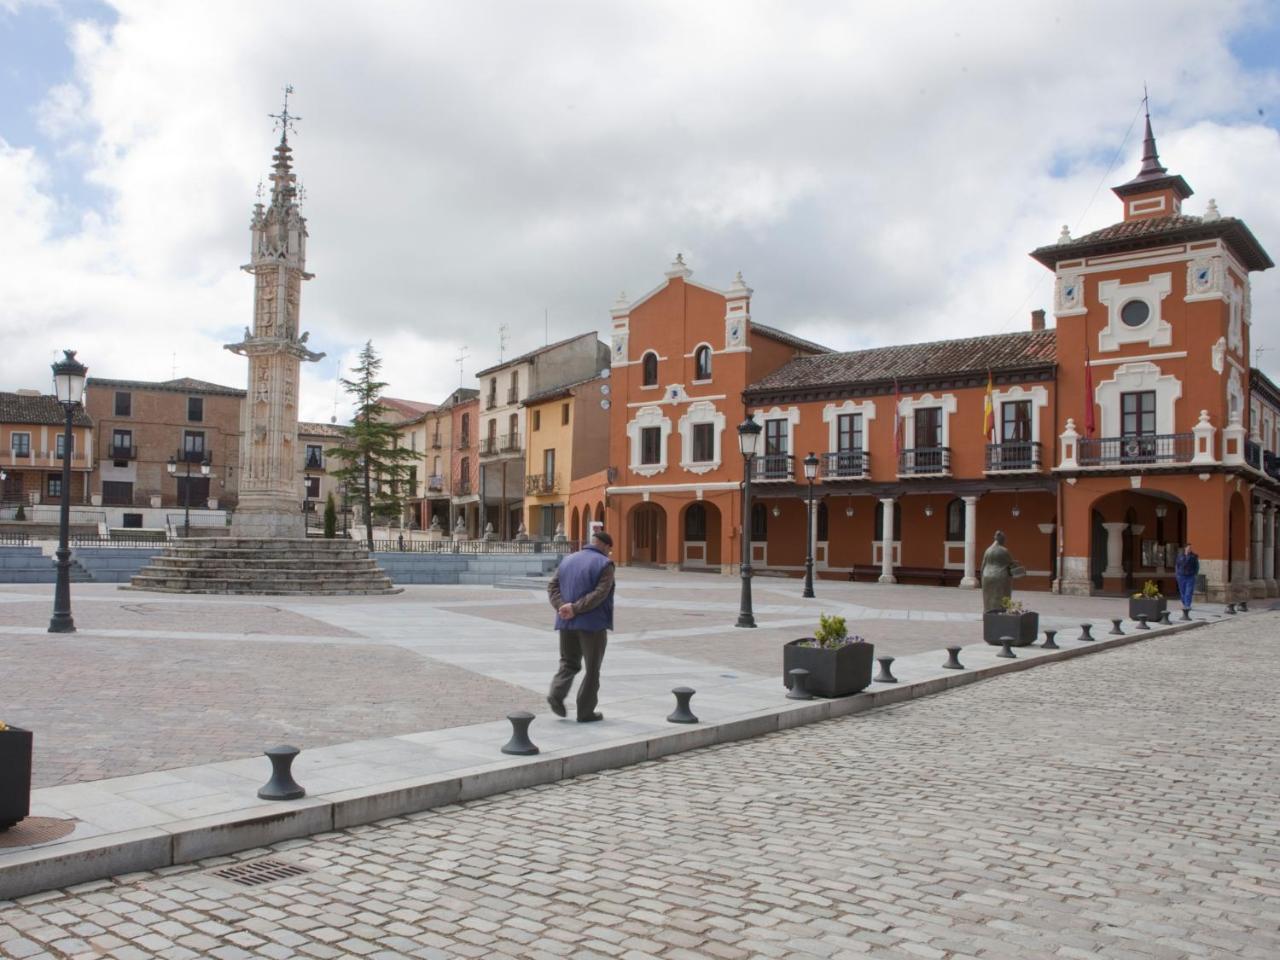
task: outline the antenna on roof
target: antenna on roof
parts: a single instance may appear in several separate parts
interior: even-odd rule
[[[335,379],[335,387],[332,412],[330,422],[332,424],[336,424],[337,418],[337,412],[339,393],[340,379]]]
[[[509,337],[509,326],[505,323],[499,324],[499,362],[503,362],[505,351]]]
[[[459,368],[460,387],[464,385],[464,377],[463,366],[465,361],[469,355],[469,350],[465,345],[460,347],[458,354],[455,360]]]

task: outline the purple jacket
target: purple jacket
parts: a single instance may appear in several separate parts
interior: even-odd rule
[[[566,557],[561,563],[548,588],[549,597],[554,608],[561,604],[586,600],[587,604],[577,604],[575,617],[565,621],[557,615],[553,629],[595,631],[613,629],[613,561],[591,545]],[[605,590],[602,597],[591,597],[604,584]]]

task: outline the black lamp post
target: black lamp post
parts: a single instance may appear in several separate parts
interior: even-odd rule
[[[185,480],[183,497],[184,513],[184,539],[189,539],[190,533],[190,502],[191,452],[187,451],[180,451],[179,455],[185,465]],[[200,472],[203,477],[210,476],[211,464],[209,454],[205,453],[200,463]],[[167,470],[170,475],[176,477],[177,471],[177,459],[171,455],[167,463]]]
[[[749,414],[738,428],[739,443],[744,462],[742,541],[740,612],[736,623],[737,627],[753,628],[757,626],[752,612],[751,579],[752,575],[751,558],[751,478],[758,449],[762,426],[754,421],[754,414]]]
[[[64,358],[52,365],[55,393],[65,412],[63,445],[59,527],[59,546],[56,552],[56,579],[54,608],[48,631],[57,633],[76,632],[70,608],[70,590],[69,573],[70,561],[69,538],[70,472],[73,438],[72,430],[74,412],[83,400],[87,368],[75,359],[75,351],[64,350]]]
[[[805,581],[802,596],[807,599],[815,596],[813,588],[813,533],[814,483],[817,473],[819,461],[814,453],[810,452],[803,462],[804,472],[808,485],[808,499],[806,533],[806,546]]]

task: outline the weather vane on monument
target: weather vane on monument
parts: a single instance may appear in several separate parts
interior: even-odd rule
[[[294,91],[293,85],[289,84],[284,87],[283,105],[281,114],[269,114],[268,116],[276,121],[275,127],[282,130],[282,139],[287,139],[288,132],[296,132],[295,122],[304,118],[293,115],[288,112],[288,98]]]

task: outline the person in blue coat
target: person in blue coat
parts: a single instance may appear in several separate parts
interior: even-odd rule
[[[1191,609],[1199,567],[1198,555],[1192,550],[1192,546],[1188,542],[1177,555],[1175,562],[1175,575],[1182,605],[1185,610]]]
[[[557,716],[566,717],[565,701],[575,677],[585,664],[585,673],[577,695],[577,722],[602,721],[603,715],[596,710],[600,681],[600,671],[607,641],[607,631],[613,628],[614,564],[610,557],[613,546],[612,536],[602,530],[597,530],[586,547],[564,559],[548,585],[549,600],[556,613],[554,628],[560,632],[560,666],[551,683],[547,704]]]

